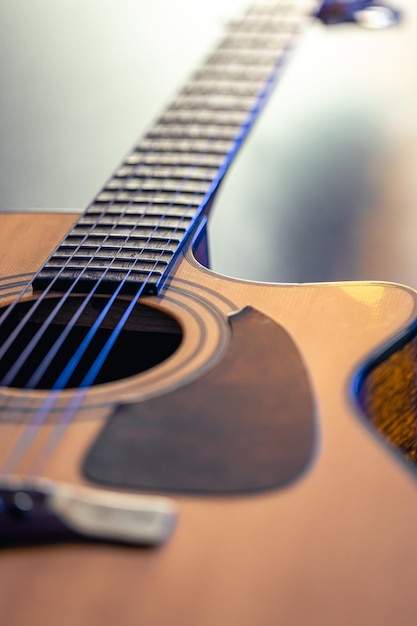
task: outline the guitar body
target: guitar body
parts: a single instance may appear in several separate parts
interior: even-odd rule
[[[151,310],[162,311],[178,322],[183,336],[179,347],[167,360],[143,373],[95,386],[89,390],[79,416],[66,429],[39,475],[55,481],[101,489],[114,488],[94,476],[98,466],[85,463],[119,407],[139,407],[158,402],[180,401],[183,393],[204,415],[209,404],[213,414],[225,411],[225,404],[240,401],[228,393],[243,376],[232,368],[222,369],[222,363],[240,354],[252,356],[257,365],[246,364],[253,376],[262,363],[264,380],[288,376],[288,361],[279,354],[267,363],[246,335],[240,341],[235,316],[250,307],[249,323],[271,330],[271,342],[283,335],[307,381],[314,421],[307,459],[290,479],[248,488],[224,490],[208,488],[201,493],[187,485],[170,493],[178,508],[178,525],[167,543],[156,550],[88,542],[11,548],[0,552],[0,604],[3,623],[9,626],[132,625],[232,625],[382,625],[413,624],[417,550],[417,511],[415,479],[393,445],[385,441],[358,407],[352,389],[354,377],[375,352],[387,347],[415,323],[417,299],[413,290],[391,284],[354,283],[291,285],[260,284],[225,278],[209,271],[195,260],[191,247],[185,251],[160,296],[145,299]],[[17,283],[27,282],[76,220],[74,213],[0,215],[0,254],[2,306],[17,292]],[[20,412],[8,412],[8,423],[1,423],[0,461],[4,466],[11,443],[19,438],[44,392],[8,389],[2,391],[2,402],[24,401],[29,408],[23,421]],[[40,428],[15,470],[21,476],[29,475],[41,447],[57,424],[53,417]],[[225,384],[216,397],[209,388],[217,371]],[[257,412],[250,406],[252,422],[260,418],[265,406],[261,401]],[[243,426],[248,421],[241,403]],[[206,438],[197,432],[192,442]],[[132,492],[130,484],[120,491]],[[239,415],[235,435],[239,438]]]

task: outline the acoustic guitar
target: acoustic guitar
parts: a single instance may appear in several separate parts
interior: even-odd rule
[[[227,278],[209,270],[206,227],[211,201],[230,163],[260,112],[295,40],[319,8],[314,2],[283,2],[253,6],[241,17],[145,136],[138,142],[78,219],[72,213],[0,214],[0,406],[1,426],[0,453],[1,623],[12,625],[236,625],[413,625],[417,554],[417,495],[413,472],[416,453],[415,416],[415,336],[417,301],[415,290],[389,283],[266,284]]]

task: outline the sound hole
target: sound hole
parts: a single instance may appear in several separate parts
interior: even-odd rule
[[[119,324],[129,304],[129,299],[121,299],[112,305],[93,336],[89,331],[96,322],[108,303],[107,297],[96,297],[85,307],[74,325],[74,315],[79,311],[85,299],[74,296],[67,299],[62,307],[59,299],[54,297],[20,303],[11,310],[0,308],[0,320],[4,316],[0,329],[0,386],[24,389],[68,389],[86,386],[86,379],[105,348],[106,344]],[[97,385],[126,378],[148,370],[164,361],[178,349],[182,339],[181,327],[175,319],[158,309],[137,303],[125,322],[109,352],[90,385]],[[76,356],[80,346],[84,346],[83,353]]]

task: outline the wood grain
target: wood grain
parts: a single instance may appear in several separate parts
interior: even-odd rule
[[[214,366],[223,353],[223,321],[230,312],[252,305],[282,325],[296,343],[304,361],[315,396],[316,419],[322,436],[311,465],[303,477],[289,488],[260,496],[229,498],[177,498],[181,519],[172,540],[162,549],[145,551],[106,545],[68,545],[4,550],[0,555],[0,604],[3,623],[12,626],[36,625],[91,626],[112,624],[157,626],[169,623],[210,626],[222,624],[275,624],[329,626],[414,624],[417,505],[415,479],[401,460],[368,429],[351,396],[352,376],[362,362],[416,319],[416,296],[412,290],[382,283],[347,283],[299,285],[269,285],[226,279],[200,268],[189,252],[180,263],[167,291],[160,297],[147,300],[148,304],[171,312],[184,328],[184,343],[174,358],[140,377],[95,388],[86,400],[85,418],[70,426],[50,462],[44,467],[44,474],[58,480],[83,483],[80,468],[87,449],[97,436],[115,401],[139,400],[173,388]],[[1,252],[3,278],[35,271],[72,222],[72,215],[49,215],[47,230],[44,215],[0,216]],[[208,340],[202,350],[196,350],[196,318],[186,312],[185,303],[204,320]],[[4,460],[7,447],[24,425],[2,424],[0,459]],[[16,401],[23,394],[4,390],[1,398]],[[52,423],[39,436],[45,438]],[[26,458],[26,472],[32,463]],[[37,404],[29,392],[27,398]]]

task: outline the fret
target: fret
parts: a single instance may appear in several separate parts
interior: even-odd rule
[[[106,190],[116,190],[121,189],[131,191],[162,191],[176,191],[190,193],[204,193],[210,188],[211,182],[202,182],[191,180],[166,179],[160,178],[153,179],[131,178],[127,181],[121,178],[117,178],[110,181],[105,187]]]
[[[168,109],[166,113],[161,116],[160,121],[162,123],[185,124],[200,124],[222,126],[231,126],[240,127],[246,120],[246,113],[231,111],[208,111],[203,110],[199,111],[189,110],[180,110],[176,109],[172,110]]]
[[[253,4],[246,10],[246,17],[250,19],[258,17],[264,18],[267,17],[279,17],[284,15],[292,19],[296,18],[299,24],[303,21],[302,18],[311,15],[313,15],[318,6],[317,0],[295,0],[279,0],[281,1],[270,3],[260,3]]]
[[[118,284],[124,280],[128,273],[128,271],[122,271],[112,270],[110,265],[110,270],[106,272],[106,279],[110,281],[114,281]],[[87,267],[83,273],[83,278],[94,280],[98,280],[103,277],[104,273],[100,268],[96,269]],[[148,276],[150,270],[143,270],[134,268],[129,272],[131,280],[134,280],[135,282],[142,283],[144,278]],[[162,274],[159,270],[152,272],[152,276],[153,280],[159,280]],[[67,274],[72,274],[69,270]],[[65,277],[65,270],[64,275]],[[114,284],[113,289],[114,291]]]
[[[164,165],[191,165],[212,167],[218,169],[222,164],[224,160],[224,156],[215,154],[193,153],[161,152],[154,152],[151,150],[147,152],[134,152],[125,159],[125,163],[132,164],[155,164],[163,166]]]
[[[136,217],[136,218],[128,215],[122,217],[116,221],[109,216],[95,221],[94,216],[86,217],[78,221],[77,227],[92,226],[128,226],[133,228],[137,226],[156,227],[183,228],[189,225],[191,220],[189,217],[177,216],[161,216],[155,215],[153,216],[145,213]]]
[[[140,188],[136,184],[132,187],[130,182],[126,182],[124,179],[120,178],[115,178],[106,183],[105,187],[104,187],[106,191],[109,190],[127,189],[132,190],[132,189],[136,190]]]
[[[184,95],[176,98],[172,105],[171,109],[196,109],[213,111],[220,110],[229,111],[248,112],[254,107],[254,98],[241,96],[218,96],[214,95],[210,96],[198,96]],[[270,73],[271,68],[268,68]]]
[[[88,260],[93,256],[106,258],[110,260],[114,258],[123,259],[127,259],[138,258],[138,246],[126,246],[122,248],[108,245],[100,248],[91,246],[82,246],[79,248],[74,248],[70,246],[61,246],[53,258],[67,259],[71,256]],[[142,249],[140,252],[140,259],[147,261],[153,261],[158,260],[168,262],[172,259],[173,250],[157,250]]]
[[[170,203],[170,204],[190,206],[199,207],[204,198],[205,194],[176,192],[172,193],[163,193],[155,194],[149,193],[147,194],[143,192],[140,196],[133,198],[133,202],[140,204],[144,203],[148,205],[151,203],[159,204],[157,203],[165,204]]]
[[[143,183],[141,179],[137,179],[137,185],[144,191],[175,191],[189,193],[205,194],[209,189],[212,183],[211,180],[209,181],[182,180],[165,178],[166,179],[147,179]],[[133,180],[132,182],[132,190],[133,188]]]
[[[184,205],[167,205],[162,204],[156,205],[146,206],[146,215],[150,216],[154,215],[160,218],[167,218],[171,217],[178,218],[193,218],[196,212],[196,208]],[[136,215],[138,210],[138,205],[136,205]],[[133,209],[131,206],[130,210],[133,214]],[[126,212],[129,214],[129,211]]]
[[[229,65],[216,64],[216,65],[205,66],[195,73],[194,79],[211,80],[263,81],[267,80],[270,74],[270,66],[266,67],[249,66]]]
[[[141,227],[140,225],[135,228],[129,226],[119,225],[114,225],[111,230],[112,235],[129,237],[133,238],[148,239],[157,232],[158,238],[170,241],[180,241],[182,235],[186,228],[179,228],[174,229],[163,227],[154,228],[152,227]],[[73,230],[74,235],[88,235],[90,232],[90,228],[76,225]],[[94,234],[100,236],[109,234],[109,228],[108,228],[99,224],[94,227]]]
[[[166,268],[168,261],[156,259],[155,261],[143,260],[140,256],[137,260],[132,258],[127,259],[117,256],[111,258],[95,256],[92,261],[90,257],[87,267],[84,259],[78,257],[62,258],[55,256],[50,260],[45,263],[45,268],[50,269],[54,268],[59,269],[64,268],[69,271],[76,270],[82,270],[85,266],[90,270],[105,270],[108,266],[113,270],[127,270],[135,268],[137,263],[137,269],[148,272],[152,271],[159,272],[163,272]]]
[[[135,171],[135,167],[132,165],[124,165],[124,166],[115,171],[113,175],[115,177],[119,177],[124,178],[129,176]]]
[[[193,139],[202,140],[207,139],[211,141],[224,140],[233,140],[240,135],[241,126],[225,126],[197,124],[158,124],[148,133],[148,137],[153,138],[158,138],[169,139],[173,138],[186,139]],[[204,91],[202,93],[196,95],[204,95]],[[209,92],[215,94],[215,92]]]
[[[136,178],[154,178],[182,180],[183,179],[190,179],[212,181],[217,172],[217,168],[209,167],[196,167],[192,165],[186,166],[176,165],[172,166],[154,165],[139,165],[135,167],[123,168],[115,173],[115,176],[122,178],[133,176]]]
[[[219,50],[235,50],[242,49],[260,51],[260,50],[267,51],[273,50],[277,52],[284,49],[290,40],[288,33],[267,33],[255,34],[236,32],[238,33],[232,33],[227,37],[223,41],[219,46]]]
[[[91,215],[95,216],[95,221],[98,221],[97,215],[103,215],[103,206],[107,207],[106,208],[105,214],[114,219],[115,216],[130,215],[141,216],[145,215],[149,216],[153,215],[161,217],[194,217],[196,209],[193,207],[161,204],[146,206],[142,213],[137,205],[128,205],[124,203],[116,203],[113,205],[108,207],[103,204],[91,205],[84,215]]]
[[[155,204],[171,204],[191,206],[199,206],[204,197],[202,194],[191,194],[174,192],[174,193],[163,192],[155,193],[147,193],[143,192],[136,196],[135,196],[134,192],[123,191],[119,192],[104,192],[100,193],[96,200],[97,201],[105,203],[117,201],[120,202],[131,202],[148,205]]]
[[[91,290],[92,285],[97,283],[99,286],[96,293],[111,294],[115,291],[116,286],[122,285],[120,292],[122,294],[133,295],[139,290],[145,294],[151,295],[157,293],[162,281],[163,272],[156,272],[140,271],[139,269],[123,270],[91,270],[87,267],[77,270],[68,270],[64,268],[49,268],[44,267],[36,279],[40,289],[44,288],[55,280],[54,289],[62,289],[66,290],[76,285],[78,292],[87,292]]]
[[[233,96],[256,97],[263,85],[263,81],[234,81],[220,80],[216,81],[204,80],[197,80],[189,83],[189,84],[182,92],[183,94],[200,96],[210,94],[210,95]]]
[[[124,159],[56,250],[47,261],[34,282],[35,288],[43,288],[53,280],[55,289],[64,289],[70,285],[77,291],[87,289],[90,282],[101,281],[98,291],[111,292],[120,281],[125,281],[124,290],[133,294],[144,282],[143,293],[156,293],[167,277],[184,244],[231,161],[237,147],[246,135],[260,109],[259,105],[275,75],[278,65],[303,20],[316,3],[312,0],[284,0],[272,4],[259,4],[251,7],[241,19],[231,24],[229,31],[155,124]]]
[[[127,246],[130,248],[136,248],[139,254],[142,248],[146,245],[146,251],[170,251],[175,252],[177,248],[176,242],[155,236],[149,237],[138,237],[132,236],[127,243],[126,238],[114,233],[109,233],[106,235],[91,234],[86,237],[72,234],[65,239],[65,243],[61,244],[57,251],[64,247],[75,247],[84,246],[94,248],[101,247],[104,249],[108,247],[112,248],[117,247],[121,248]]]
[[[272,14],[266,18],[262,15],[252,14],[254,15],[248,15],[243,19],[234,23],[231,28],[230,34],[249,34],[278,34],[282,35],[287,34],[291,34],[296,26],[299,24],[299,19],[290,13],[278,15]]]
[[[314,13],[320,5],[316,0],[281,0],[277,2],[257,2],[248,7],[246,13],[246,17],[250,19],[258,17],[262,18],[279,17],[285,16],[287,19],[296,20],[298,24],[302,24],[304,20],[302,19],[314,15]]]
[[[277,55],[271,51],[257,50],[243,50],[238,49],[234,50],[220,50],[215,52],[208,60],[207,65],[244,65],[269,67],[273,67],[275,64],[277,59]]]
[[[196,152],[216,154],[226,154],[233,146],[233,141],[215,140],[183,139],[172,140],[161,138],[149,138],[141,140],[136,149],[139,150],[146,151],[150,149],[154,151],[169,152],[183,152],[192,153]],[[203,101],[202,97],[199,101]]]

